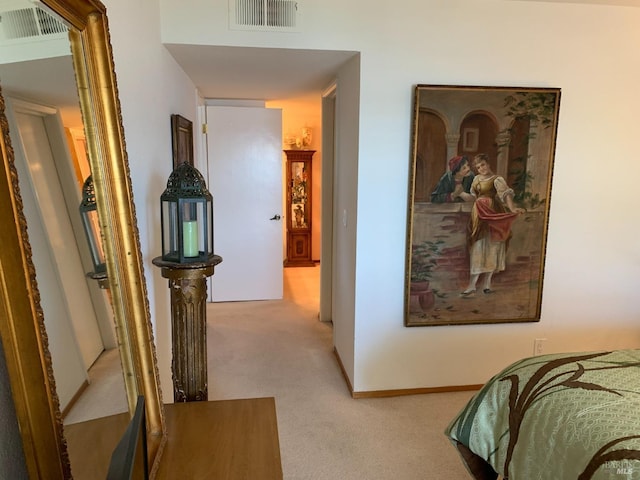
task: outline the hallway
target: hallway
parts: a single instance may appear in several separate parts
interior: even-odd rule
[[[328,354],[332,356],[332,326],[318,321],[319,267],[284,268],[284,299],[250,302],[233,302],[213,303],[207,304],[208,384],[210,400],[272,396],[277,391],[286,392],[289,384],[293,381],[300,386],[298,375],[307,376],[306,368],[318,369],[321,365],[312,359]],[[313,373],[320,379],[328,374],[321,368]],[[293,367],[300,368],[299,374],[293,371]]]
[[[103,352],[89,370],[90,383],[63,420],[65,424],[71,424],[105,416],[125,412],[127,408],[124,385],[120,368],[120,360],[117,349],[111,349]],[[212,316],[232,314],[242,318],[244,309],[251,312],[260,307],[264,308],[264,315],[276,314],[278,304],[285,308],[294,304],[306,309],[315,310],[317,318],[320,267],[308,268],[284,268],[284,300],[265,302],[235,302],[215,304],[208,304],[208,316],[209,332],[212,328],[211,323]],[[212,400],[212,380],[221,388],[226,388],[218,376],[212,377],[212,370],[221,371],[211,360],[217,356],[213,352],[218,343],[212,341],[210,331],[208,341],[209,396]],[[172,393],[170,386],[164,386],[163,397],[165,402],[171,401]]]
[[[264,397],[275,397],[284,480],[386,479],[421,480],[425,478],[455,480],[468,479],[467,472],[443,432],[449,422],[475,392],[463,392],[383,398],[368,398],[353,400],[333,352],[332,325],[318,321],[318,293],[319,267],[285,268],[285,299],[281,301],[241,302],[208,305],[208,375],[210,400]]]
[[[319,267],[284,268],[284,300],[207,304],[208,344],[208,387],[210,400],[269,397],[275,398],[282,465],[285,480],[385,479],[421,480],[425,478],[455,480],[467,479],[468,475],[456,452],[443,434],[444,428],[475,392],[463,392],[383,398],[352,399],[334,354],[331,325],[318,321],[318,303]],[[88,398],[108,397],[110,391],[101,390],[99,380],[95,379],[87,392]],[[171,390],[164,386],[164,399],[170,398]],[[82,418],[83,412],[71,411],[75,419]],[[85,402],[83,397],[77,406],[79,411]]]

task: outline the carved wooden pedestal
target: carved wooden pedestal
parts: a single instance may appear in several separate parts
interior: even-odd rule
[[[208,401],[207,376],[206,313],[206,301],[207,297],[206,278],[214,274],[214,267],[222,261],[221,257],[213,254],[208,262],[178,263],[164,261],[161,256],[154,258],[152,263],[161,268],[162,276],[168,279],[171,292],[172,338],[172,373],[175,402]]]
[[[241,479],[282,480],[283,476],[279,443],[275,402],[274,397],[168,404],[164,406],[168,435],[155,480],[196,479]],[[64,426],[64,431],[73,470],[73,478],[78,480],[87,479],[106,478],[112,452],[131,419],[128,413],[115,415]],[[204,431],[207,435],[206,442],[202,439]]]

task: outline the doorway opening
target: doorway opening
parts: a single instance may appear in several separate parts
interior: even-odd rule
[[[279,251],[275,255],[280,266],[279,277],[285,290],[296,274],[285,275],[282,262],[287,259],[286,224],[291,214],[287,194],[289,180],[287,173],[287,157],[284,152],[290,146],[285,140],[300,136],[302,147],[291,152],[314,151],[306,178],[310,184],[310,198],[309,220],[310,224],[309,261],[304,268],[315,268],[317,280],[310,281],[316,285],[314,293],[316,304],[325,297],[323,314],[317,316],[326,321],[331,320],[331,294],[325,296],[320,285],[320,276],[325,284],[324,290],[331,291],[332,210],[333,154],[335,86],[327,91],[281,101],[256,102],[206,99],[200,113],[208,127],[206,137],[201,147],[208,159],[200,168],[207,172],[209,188],[214,194],[214,209],[215,235],[225,235],[224,239],[214,241],[214,250],[224,258],[210,282],[209,302],[215,302],[266,300],[284,297],[282,292],[274,296],[273,291],[263,292],[250,288],[254,278],[242,272],[243,263],[255,266],[259,262],[265,262],[266,254],[248,262],[243,252],[254,251],[253,243],[264,246],[264,237],[250,222],[260,224],[269,231],[277,217],[281,235]],[[251,214],[243,214],[239,204],[244,201],[244,192],[266,188],[255,174],[262,179],[273,173],[273,168],[277,169],[281,182],[278,206],[265,208],[251,220],[250,215],[263,208],[268,200],[256,201],[246,206]],[[247,127],[270,110],[281,112],[277,142],[278,166],[270,167],[271,157],[264,154],[268,141],[260,138],[263,132],[253,134],[255,127]],[[261,152],[255,163],[240,166],[255,149]],[[224,270],[227,265],[241,266],[238,271],[228,272]],[[222,122],[214,118],[217,109],[224,117]],[[258,283],[263,287],[270,285],[263,277]],[[239,118],[248,113],[251,119],[235,119],[237,110]],[[243,153],[236,151],[241,142]],[[220,144],[229,142],[229,150]],[[233,155],[238,155],[238,161],[233,160]],[[216,201],[221,210],[216,212]],[[230,190],[221,196],[221,190]],[[301,139],[306,136],[304,145]]]

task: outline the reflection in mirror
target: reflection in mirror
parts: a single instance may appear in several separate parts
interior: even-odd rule
[[[30,10],[38,28],[24,19],[28,12],[2,15],[0,33],[0,87],[0,155],[4,175],[0,175],[0,222],[7,227],[0,231],[0,334],[29,478],[71,479],[96,478],[98,465],[107,465],[111,450],[104,440],[109,436],[114,446],[134,407],[137,395],[144,395],[147,408],[148,459],[153,473],[157,468],[166,436],[164,416],[130,180],[105,9],[99,0],[32,0],[25,9],[23,0],[0,0],[0,6],[9,10]],[[74,403],[78,385],[68,380],[71,368],[58,366],[73,361],[85,383],[88,368],[103,349],[117,344],[124,375],[118,374],[125,387],[124,413],[67,425],[62,430],[62,410]],[[89,173],[83,160],[88,156],[94,185],[99,222],[106,261],[110,297],[83,277],[89,263],[86,241],[80,241],[82,230],[79,212],[79,186]],[[34,94],[33,81],[43,77],[50,87],[64,77],[67,87],[75,85],[71,68],[60,74],[55,68],[58,62],[74,68],[77,89],[67,102],[48,93]],[[53,42],[34,41],[22,50],[31,54],[19,60],[5,42],[20,41],[10,36],[22,30],[47,34]],[[89,328],[103,346],[84,347],[76,340]],[[69,466],[69,456],[74,461],[74,452],[89,475],[77,475],[81,469]],[[84,309],[95,311],[96,323],[86,321]],[[73,322],[73,311],[79,308],[85,318],[80,322]],[[64,335],[73,340],[63,348],[55,346]],[[35,64],[45,65],[46,73],[34,72]],[[61,23],[42,12],[60,15]],[[69,119],[78,118],[78,98],[83,122]],[[44,149],[39,139],[46,137],[49,145]],[[15,29],[6,27],[14,16]],[[12,81],[21,71],[28,76]],[[69,43],[63,45],[67,26]],[[113,323],[99,321],[112,316]],[[50,222],[59,215],[61,222]]]
[[[124,412],[128,409],[108,290],[100,289],[97,281],[86,278],[85,273],[93,270],[79,212],[82,183],[90,174],[67,28],[64,24],[28,0],[0,0],[1,32],[0,81],[3,87],[10,133],[39,288],[59,401],[64,423],[69,424]]]

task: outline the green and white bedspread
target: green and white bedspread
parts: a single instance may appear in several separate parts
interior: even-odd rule
[[[587,480],[640,480],[640,350],[620,350],[611,352],[556,354],[527,358],[513,364],[491,379],[470,401],[446,429],[445,433],[457,447],[463,445],[491,466],[493,470],[509,480],[562,480],[566,479]],[[476,473],[478,467],[463,456],[469,470],[478,478],[494,478]]]

